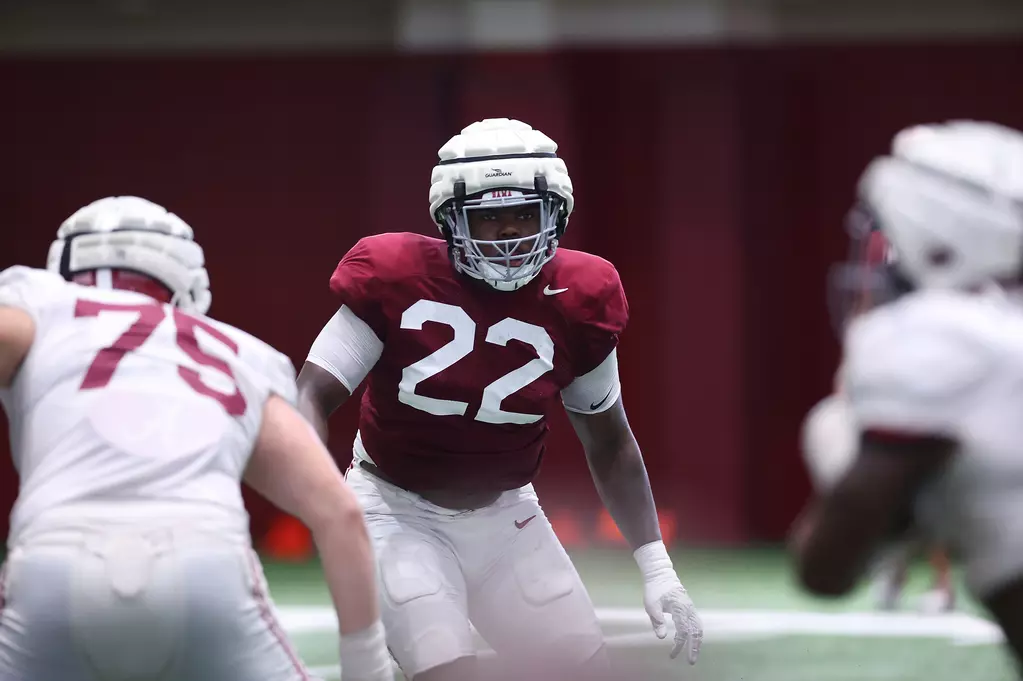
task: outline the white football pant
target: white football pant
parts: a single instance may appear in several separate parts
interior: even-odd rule
[[[0,681],[299,681],[310,679],[279,626],[258,558],[244,536],[202,535],[190,530],[121,527],[117,529],[53,530],[25,533],[10,550],[0,581]]]
[[[605,654],[602,631],[586,589],[543,512],[531,485],[505,493],[491,506],[472,511],[452,511],[427,502],[423,498],[388,483],[356,466],[348,470],[347,481],[362,503],[377,557],[382,616],[389,648],[407,678],[477,652],[470,623],[499,656],[526,674],[532,663],[543,668],[578,669]]]

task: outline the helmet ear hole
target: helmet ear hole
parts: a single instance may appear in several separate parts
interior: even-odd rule
[[[952,250],[944,247],[934,247],[927,254],[927,260],[930,266],[937,268],[946,267],[950,265],[955,259],[955,255]]]

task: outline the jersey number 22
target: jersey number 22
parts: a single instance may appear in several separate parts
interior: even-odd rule
[[[401,319],[401,329],[422,330],[425,321],[440,323],[450,327],[454,333],[453,339],[433,353],[403,369],[397,399],[404,404],[434,415],[464,415],[469,405],[462,401],[433,398],[415,393],[416,386],[421,382],[445,370],[472,352],[474,344],[476,324],[461,307],[427,300],[420,300],[404,312]],[[540,420],[542,415],[505,411],[500,407],[504,399],[523,388],[553,369],[554,344],[546,330],[541,327],[511,318],[506,318],[489,328],[485,339],[487,343],[506,346],[509,340],[516,340],[532,346],[538,357],[486,386],[475,420],[495,424],[530,424]]]

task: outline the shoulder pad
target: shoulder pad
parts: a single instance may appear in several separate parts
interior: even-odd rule
[[[361,238],[345,255],[334,272],[336,280],[332,278],[331,287],[336,294],[345,283],[366,286],[373,282],[391,283],[425,271],[423,261],[441,251],[444,255],[444,265],[448,265],[446,257],[446,244],[439,240],[412,233],[384,233]]]
[[[360,239],[342,259],[331,277],[330,286],[335,295],[383,341],[386,337],[388,319],[384,309],[384,301],[392,299],[396,288],[409,287],[432,272],[441,271],[446,276],[453,276],[454,271],[447,259],[447,246],[443,241],[411,233],[385,233]]]
[[[928,292],[918,294],[865,315],[851,324],[846,336],[842,381],[857,419],[864,429],[874,428],[896,430],[914,434],[955,436],[980,387],[994,374],[1000,351],[996,342],[988,339],[988,321],[976,312],[976,304],[957,294]]]
[[[64,289],[66,282],[57,274],[49,271],[20,266],[12,266],[0,273],[0,305],[17,307],[33,314],[58,292]]]
[[[289,357],[277,351],[270,348],[270,356],[267,365],[267,379],[270,385],[271,391],[287,401],[294,406],[297,402],[297,395],[296,372],[293,364]]]
[[[617,345],[620,335],[626,328],[629,316],[628,302],[618,272],[612,263],[595,255],[567,249],[555,275],[559,286],[569,286],[571,292],[562,300],[572,308],[572,316],[577,327],[577,344],[574,371],[576,376],[584,375],[600,364]]]
[[[601,260],[606,266],[601,268],[599,272],[603,276],[596,296],[597,306],[591,313],[590,323],[598,325],[616,334],[620,334],[626,328],[629,314],[628,303],[618,271],[611,263]]]
[[[344,255],[336,267],[330,279],[330,288],[335,294],[343,297],[353,291],[362,292],[374,285],[377,273],[374,266],[372,249],[367,245],[367,239],[361,239]]]
[[[259,390],[278,395],[294,405],[297,399],[296,372],[290,358],[277,350],[270,344],[243,330],[220,321],[207,317],[206,319],[237,344],[237,354],[241,369],[249,382]]]
[[[378,248],[381,244],[380,237],[366,237],[358,241],[345,255],[334,270],[330,280],[331,291],[340,299],[341,304],[347,306],[358,317],[369,325],[381,340],[388,326],[382,307],[382,286],[375,256]]]

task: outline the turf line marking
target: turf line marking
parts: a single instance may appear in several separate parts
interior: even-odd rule
[[[842,637],[847,638],[913,638],[942,639],[959,646],[995,645],[1003,642],[1003,635],[996,625],[979,617],[962,613],[938,615],[922,615],[911,613],[831,613],[788,611],[705,610],[700,612],[704,623],[707,641],[718,643],[766,640],[782,636]],[[642,627],[638,631],[606,635],[608,646],[622,648],[668,646],[673,632],[673,625],[668,621],[668,638],[660,641],[649,629],[649,619],[644,610],[636,608],[599,608],[596,614],[605,625]],[[281,624],[290,635],[337,632],[335,611],[328,607],[280,607],[278,611]],[[328,679],[339,679],[340,669],[336,664],[310,668],[311,674]],[[488,657],[494,654],[492,650],[480,650],[481,657]]]
[[[939,615],[922,615],[911,613],[824,613],[786,611],[700,610],[708,640],[747,639],[751,637],[805,636],[904,638],[932,638],[949,640],[962,645],[996,644],[1004,640],[998,627],[985,619],[962,613]],[[337,631],[335,613],[328,607],[284,607],[278,609],[282,626],[292,635]],[[649,618],[643,610],[636,608],[599,608],[597,612],[598,618],[606,625],[649,627]]]

